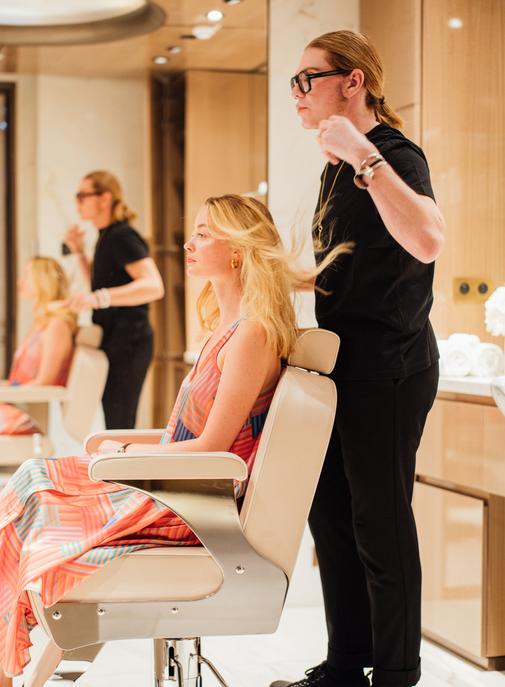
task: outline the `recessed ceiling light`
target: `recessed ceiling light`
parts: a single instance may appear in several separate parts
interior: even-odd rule
[[[219,28],[219,26],[215,25],[197,25],[192,28],[192,32],[194,36],[198,39],[203,40],[207,40],[213,37]]]
[[[224,4],[233,5],[238,4],[242,1],[240,0],[222,0],[226,3]]]
[[[182,47],[177,45],[172,45],[174,46],[168,46],[166,49],[166,51],[172,54],[178,54],[182,52]]]
[[[206,16],[209,21],[216,22],[220,21],[223,19],[224,15],[222,11],[215,9],[210,11],[209,11]]]
[[[448,26],[453,29],[458,29],[463,27],[463,22],[461,18],[457,17],[453,17],[448,20]]]
[[[159,56],[155,56],[152,60],[154,64],[160,65],[164,65],[168,63],[169,62],[169,58],[163,55],[157,55]]]

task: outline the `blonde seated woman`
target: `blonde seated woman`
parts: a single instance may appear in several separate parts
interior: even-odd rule
[[[296,256],[285,252],[267,207],[254,199],[229,195],[208,199],[197,215],[192,236],[185,246],[188,276],[208,279],[198,301],[199,322],[209,335],[193,369],[183,382],[160,446],[118,443],[110,440],[104,441],[99,450],[150,453],[173,451],[230,451],[242,457],[251,471],[266,416],[281,370],[281,360],[289,355],[297,338],[295,315],[290,297],[293,288],[312,279],[345,249],[337,246],[316,269],[301,272],[294,264]],[[187,546],[199,543],[192,531],[175,514],[139,492],[111,484],[91,481],[88,476],[89,456],[71,456],[54,460],[34,459],[24,462],[0,494],[0,664],[4,670],[3,685],[11,684],[7,676],[19,675],[29,660],[30,631],[36,624],[25,589],[35,580],[40,583],[43,603],[49,606],[108,561],[138,549],[170,544]],[[53,516],[40,528],[43,515],[49,508]],[[245,492],[244,482],[236,487],[237,498]]]
[[[77,324],[76,315],[67,308],[52,304],[64,301],[68,296],[68,282],[62,267],[54,259],[46,257],[34,257],[27,264],[23,275],[18,281],[18,292],[21,297],[33,301],[33,324],[28,334],[15,354],[8,379],[0,383],[14,385],[65,385],[66,383],[74,346],[73,339]],[[0,404],[0,435],[22,435],[33,434],[41,430],[27,413],[10,404]]]

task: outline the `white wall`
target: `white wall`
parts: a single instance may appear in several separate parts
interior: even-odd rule
[[[359,29],[359,0],[269,0],[269,168],[268,172],[269,190],[269,205],[277,225],[284,239],[288,242],[293,228],[306,239],[305,260],[314,261],[310,234],[312,218],[316,205],[320,174],[325,163],[315,139],[316,132],[302,129],[289,90],[289,79],[296,71],[303,49],[310,40],[325,32],[341,29]],[[317,606],[322,603],[318,568],[312,565],[313,541],[307,529],[304,537],[291,585],[287,603],[291,605]],[[313,297],[305,294],[299,298],[299,326],[315,325]]]
[[[325,163],[315,139],[316,131],[302,129],[289,91],[289,79],[296,71],[302,52],[309,41],[322,33],[334,30],[359,28],[359,0],[269,0],[269,142],[268,146],[269,158],[268,178],[269,184],[269,206],[282,236],[289,243],[293,230],[305,238],[306,244],[305,257],[308,262],[313,260],[310,230],[313,215],[316,205],[320,174]],[[315,324],[313,313],[314,305],[312,296],[299,294],[297,298],[299,309],[299,326],[311,326]]]
[[[40,252],[58,256],[63,232],[67,222],[78,220],[74,198],[79,182],[84,173],[97,169],[107,169],[118,176],[123,185],[127,202],[138,212],[137,226],[143,234],[146,228],[146,200],[145,185],[149,168],[147,138],[147,83],[139,80],[103,80],[42,75],[38,79],[37,153],[38,206],[37,211]]]

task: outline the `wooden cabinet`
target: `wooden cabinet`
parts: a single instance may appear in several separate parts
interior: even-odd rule
[[[429,637],[487,668],[497,669],[505,667],[505,418],[491,405],[446,399],[437,399],[428,421],[418,454],[417,481],[414,496],[414,507],[418,528],[423,575],[423,632]]]

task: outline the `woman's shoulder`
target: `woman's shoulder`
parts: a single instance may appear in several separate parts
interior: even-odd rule
[[[269,345],[266,329],[261,323],[256,320],[247,318],[239,321],[233,335],[229,339],[227,348],[230,352],[235,351],[253,356],[259,356],[265,354],[275,356]]]
[[[77,327],[72,313],[63,311],[56,311],[50,314],[44,327],[43,334],[46,336],[73,336]]]

